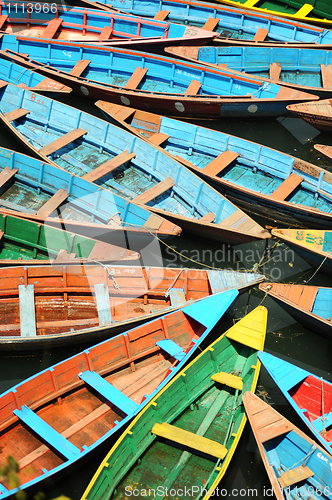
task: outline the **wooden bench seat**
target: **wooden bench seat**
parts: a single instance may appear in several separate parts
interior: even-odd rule
[[[163,422],[163,424],[155,423],[151,431],[153,434],[175,442],[203,453],[222,459],[225,457],[228,451],[226,447],[219,443],[210,439],[204,437]]]
[[[63,20],[60,18],[55,18],[50,21],[45,29],[42,34],[42,38],[47,39],[52,39],[55,35],[57,31],[61,25]]]
[[[31,429],[52,447],[56,450],[63,456],[69,460],[73,460],[76,456],[80,454],[80,450],[74,445],[60,434],[29,408],[24,405],[21,410],[14,410],[13,413]]]
[[[1,15],[0,18],[0,29],[2,29],[4,25],[8,18],[8,15]]]
[[[19,293],[19,299],[20,321],[20,331],[21,337],[36,337],[37,335],[36,327],[35,308],[34,285],[18,285]]]
[[[110,26],[104,26],[102,30],[98,39],[98,41],[105,41],[110,39],[112,34],[113,30]]]
[[[172,287],[169,291],[171,306],[182,306],[186,301],[186,297],[183,289],[173,288]]]
[[[108,286],[105,287],[103,283],[99,284],[95,284],[94,287],[95,297],[98,315],[99,321],[99,326],[106,326],[112,324],[112,317],[110,305],[109,291]]]
[[[160,348],[171,356],[180,361],[182,360],[186,353],[185,352],[180,346],[170,339],[162,339],[164,340],[157,341],[156,344]]]
[[[224,151],[217,157],[205,166],[201,171],[205,173],[214,176],[218,175],[221,172],[227,167],[236,159],[237,159],[239,155],[240,154],[235,152],[229,151]]]
[[[30,111],[23,108],[18,108],[16,109],[11,111],[5,114],[5,118],[10,122],[14,121],[25,116],[29,114]]]
[[[151,230],[158,230],[161,226],[163,223],[163,219],[159,216],[156,214],[151,214],[149,218],[147,220],[143,225],[143,227],[149,228]]]
[[[211,376],[211,380],[212,380],[221,384],[224,384],[228,386],[241,391],[243,387],[243,380],[239,377],[229,373],[224,372],[220,372]]]
[[[153,186],[149,189],[141,194],[137,196],[132,200],[134,203],[145,204],[149,202],[158,196],[170,189],[175,185],[175,183],[173,179],[169,177],[167,177],[167,178]]]
[[[41,208],[37,211],[37,216],[47,217],[63,203],[68,197],[68,192],[63,189],[59,189]]]
[[[39,153],[41,153],[47,156],[51,154],[81,137],[87,133],[85,130],[78,128],[79,129],[74,129],[48,144],[39,149]]]
[[[129,161],[137,155],[135,153],[131,153],[127,150],[112,158],[108,161],[93,170],[92,170],[83,176],[83,179],[87,180],[90,182],[94,182],[119,167],[123,165],[128,161]]]
[[[294,15],[294,17],[301,18],[306,17],[313,9],[314,8],[313,5],[308,4],[304,4]]]
[[[166,134],[159,132],[157,133],[155,133],[149,137],[149,140],[154,144],[158,146],[160,145],[167,140],[170,136]]]
[[[86,383],[107,400],[118,408],[127,415],[134,414],[138,407],[138,404],[133,401],[116,388],[101,377],[98,373],[90,371],[85,371],[79,374],[79,376]]]
[[[296,174],[292,173],[283,181],[283,182],[271,195],[271,197],[281,201],[285,201],[288,196],[299,186],[304,179]]]
[[[164,21],[170,12],[170,11],[165,10],[161,10],[157,12],[153,19],[159,21]]]
[[[0,172],[0,188],[4,186],[6,182],[12,178],[18,171],[18,169],[11,169],[10,167],[6,167],[5,169]]]
[[[281,64],[279,63],[271,63],[269,69],[269,75],[270,79],[277,81],[279,81],[281,70]]]
[[[263,41],[265,40],[267,35],[268,35],[268,30],[264,28],[259,28],[253,38],[253,41]]]
[[[201,82],[197,80],[192,80],[187,89],[186,90],[184,95],[196,95],[201,87]]]
[[[70,75],[78,77],[78,76],[82,76],[81,75],[91,62],[91,60],[79,60],[72,69],[69,73]]]
[[[214,31],[214,30],[218,24],[220,20],[221,19],[209,17],[208,19],[203,26],[202,29],[204,29],[208,31]]]
[[[293,469],[288,470],[282,473],[278,478],[279,483],[282,488],[286,488],[300,482],[313,476],[314,472],[309,469],[309,467],[301,465]]]
[[[321,70],[322,86],[326,89],[331,89],[332,85],[332,65],[327,65],[321,64],[320,66]]]
[[[206,214],[199,219],[200,222],[209,223],[213,223],[215,221],[216,215],[215,213],[211,212],[210,212]]]
[[[145,68],[137,67],[129,79],[123,87],[124,89],[128,89],[135,90],[139,85],[147,72],[148,68]]]

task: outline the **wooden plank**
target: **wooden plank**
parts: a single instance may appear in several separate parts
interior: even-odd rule
[[[210,212],[206,214],[199,219],[200,222],[211,223],[213,223],[216,217],[216,214],[212,213],[214,212]]]
[[[85,130],[78,128],[79,129],[74,129],[71,131],[65,134],[59,138],[45,146],[39,149],[38,151],[46,156],[51,154],[72,142],[81,137],[87,133]]]
[[[169,291],[170,296],[171,306],[182,306],[185,302],[186,304],[186,297],[183,289],[173,288],[172,287]]]
[[[224,151],[217,157],[205,166],[202,170],[202,172],[203,172],[210,175],[215,176],[217,175],[229,166],[239,155],[240,154],[235,152],[229,151]]]
[[[6,182],[12,178],[18,171],[18,169],[10,169],[10,167],[6,167],[5,169],[0,172],[0,187],[4,186]]]
[[[55,35],[57,31],[62,23],[63,20],[60,18],[53,18],[48,24],[46,28],[43,32],[42,34],[42,38],[47,39],[52,39]]]
[[[153,19],[159,21],[164,21],[170,12],[171,11],[161,10],[157,12]]]
[[[221,19],[209,17],[205,24],[203,25],[202,29],[204,29],[208,31],[214,31],[214,30],[218,24],[220,20]]]
[[[302,292],[298,302],[299,307],[303,308],[307,311],[311,312],[315,301],[318,289],[318,288],[310,286],[310,287],[306,286],[303,286]],[[290,295],[290,300],[292,300],[291,297]]]
[[[110,26],[104,26],[102,30],[98,39],[98,41],[109,40],[111,37],[113,30]]]
[[[67,262],[70,260],[74,260],[76,257],[76,253],[68,253],[67,250],[61,249],[60,249],[57,256],[56,257],[53,262],[53,264],[58,264],[62,262]]]
[[[163,339],[161,340],[156,342],[156,345],[171,356],[172,357],[180,361],[182,360],[186,353],[185,352],[180,346],[170,339]]]
[[[68,197],[68,192],[63,189],[59,189],[41,208],[37,211],[37,216],[47,217],[65,201]]]
[[[159,132],[157,133],[155,133],[149,137],[149,140],[154,144],[158,146],[160,145],[167,140],[170,136],[166,134]]]
[[[274,80],[279,81],[281,70],[281,64],[279,63],[271,63],[269,69],[270,75],[269,73],[270,79]]]
[[[127,396],[120,391],[111,384],[105,380],[96,372],[88,371],[81,372],[78,376],[84,381],[104,398],[109,401],[127,415],[135,413],[139,405],[133,401]]]
[[[163,422],[163,424],[155,423],[151,431],[155,435],[171,440],[182,445],[218,458],[223,459],[228,452],[227,448],[222,444],[185,430]]]
[[[332,85],[332,65],[327,65],[321,64],[320,66],[321,70],[322,86],[326,89],[331,89]]]
[[[41,153],[47,156],[52,154],[62,148],[78,139],[88,132],[84,130],[79,128],[78,129],[74,129],[48,144],[38,150]]]
[[[294,15],[294,17],[298,18],[302,18],[307,16],[313,9],[314,8],[313,5],[308,4],[304,4]]]
[[[29,408],[23,405],[21,410],[14,410],[13,413],[33,431],[37,434],[53,448],[69,460],[72,460],[80,454],[80,450],[74,445],[60,434]]]
[[[21,337],[27,338],[30,337],[37,337],[36,325],[35,310],[34,285],[32,284],[30,285],[19,285],[19,297],[20,319],[20,329]]]
[[[98,313],[99,323],[100,326],[106,326],[112,324],[112,316],[110,306],[109,290],[107,285],[106,288],[103,283],[99,284],[95,284],[94,287],[96,303]]]
[[[151,214],[150,216],[144,224],[143,227],[146,227],[150,229],[151,230],[158,230],[161,226],[163,222],[163,219],[159,216],[155,214]]]
[[[87,67],[90,64],[91,60],[79,60],[72,69],[69,73],[70,75],[75,76],[81,76],[81,75]]]
[[[111,159],[93,170],[84,175],[82,178],[90,182],[94,182],[98,179],[109,173],[125,163],[135,157],[137,155],[134,153],[130,153],[126,150]]]
[[[260,0],[247,0],[243,5],[244,9],[245,7],[249,8],[247,7],[252,7],[256,5]]]
[[[299,186],[304,179],[296,174],[292,173],[283,181],[283,182],[270,196],[278,200],[283,201]]]
[[[167,178],[153,186],[149,189],[141,194],[135,197],[132,201],[135,203],[145,204],[152,200],[163,193],[172,188],[175,184],[174,180],[172,178],[168,177]]]
[[[4,25],[8,18],[8,16],[6,15],[1,15],[0,18],[0,29],[2,29]]]
[[[263,41],[265,40],[267,35],[268,35],[268,30],[263,28],[259,28],[253,38],[253,41]]]
[[[135,90],[141,82],[147,72],[148,68],[145,68],[137,67],[129,79],[123,87],[123,88],[128,89]]]
[[[201,82],[198,81],[193,79],[186,90],[184,94],[185,95],[196,95],[201,87]]]
[[[282,488],[286,488],[292,485],[300,482],[313,476],[314,476],[314,472],[310,470],[308,466],[299,466],[294,469],[292,469],[282,473],[278,478],[279,483]]]
[[[5,118],[10,122],[14,121],[27,115],[30,111],[23,108],[16,108],[16,109],[11,111],[7,113],[5,113]]]
[[[224,372],[220,372],[211,376],[211,380],[212,380],[221,384],[224,384],[230,387],[238,390],[241,391],[243,387],[243,380],[239,377],[229,373]]]

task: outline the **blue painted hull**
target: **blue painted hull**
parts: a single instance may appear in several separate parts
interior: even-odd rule
[[[98,3],[110,8],[116,8],[135,15],[145,15],[154,16],[161,10],[169,11],[168,19],[172,21],[191,24],[202,28],[210,17],[220,19],[214,31],[220,34],[219,42],[229,45],[235,43],[243,44],[266,45],[276,46],[276,42],[283,44],[287,42],[299,47],[312,44],[312,48],[318,48],[323,45],[327,48],[332,48],[332,31],[307,24],[276,17],[266,14],[260,14],[241,9],[203,2],[186,0],[179,0],[175,3],[171,0],[150,0],[146,1],[138,0],[102,0]],[[267,29],[268,33],[265,42],[252,42],[253,38],[259,28]]]
[[[87,44],[77,44],[55,40],[50,41],[4,35],[0,41],[0,49],[7,49],[23,54],[28,54],[31,61],[26,58],[13,58],[23,65],[57,80],[71,87],[75,93],[95,100],[100,99],[124,105],[174,116],[206,118],[235,117],[264,117],[279,116],[287,113],[286,106],[292,103],[317,100],[317,96],[281,87],[272,83],[261,82],[244,76],[209,68],[199,65],[160,56],[109,47],[92,47]],[[80,60],[92,61],[79,78],[69,74]],[[147,71],[133,87],[130,79],[138,67]],[[190,88],[194,83],[195,91]]]
[[[30,493],[41,487],[41,484],[56,475],[56,477],[70,472],[73,468],[78,466],[94,453],[103,449],[109,444],[111,438],[128,424],[137,413],[143,409],[146,405],[181,369],[194,354],[202,343],[208,336],[211,331],[233,302],[238,294],[237,290],[231,290],[207,298],[182,308],[186,315],[202,326],[200,333],[179,362],[174,359],[173,365],[167,372],[165,377],[156,388],[146,394],[141,403],[136,403],[127,397],[135,408],[127,414],[120,414],[112,426],[106,420],[103,424],[104,434],[96,440],[100,432],[90,432],[89,445],[85,446],[74,456],[68,459],[62,460],[60,465],[49,470],[37,468],[39,473],[35,474],[35,478],[20,485],[20,488]],[[96,344],[87,350],[59,363],[15,386],[0,396],[0,406],[2,398],[5,402],[8,395],[21,394],[27,384],[27,391],[29,391],[29,384],[34,383],[36,387],[36,393],[32,407],[37,414],[37,407],[45,407],[45,401],[49,405],[51,401],[57,397],[70,398],[70,390],[77,391],[77,383],[81,370],[88,370],[95,374],[92,364],[104,367],[101,374],[105,376],[116,373],[130,377],[130,371],[126,373],[126,367],[121,363],[119,369],[117,361],[121,358],[121,344],[135,340],[135,329],[127,331],[124,335],[118,336],[118,344],[115,339],[107,340],[100,344]],[[45,372],[53,374],[56,380],[59,376],[59,386],[56,391],[45,386],[39,382]],[[18,491],[15,487],[8,490],[0,483],[1,498],[8,498]],[[131,353],[132,364],[142,362],[143,354],[136,360],[135,353]],[[67,419],[62,417],[59,411],[59,419],[63,418],[63,426],[70,426]],[[76,374],[77,381],[73,384],[72,371]],[[93,357],[99,355],[101,361],[96,362]],[[116,412],[111,411],[110,421],[115,416]],[[14,404],[14,408],[21,409],[21,404]],[[113,352],[118,354],[118,358],[112,359]],[[113,400],[111,406],[113,411],[116,405]],[[84,359],[89,360],[86,367],[83,363]],[[67,367],[68,372],[63,372],[62,366]],[[152,357],[147,348],[147,356]],[[100,404],[105,400],[100,396]],[[145,325],[148,332],[149,323]],[[160,348],[161,357],[164,353]],[[206,312],[213,310],[214,314]],[[178,315],[178,312],[169,314]],[[138,385],[142,382],[135,381]],[[160,378],[157,373],[155,377]],[[83,399],[81,405],[85,404]],[[150,349],[155,346],[150,345]],[[116,385],[116,376],[114,379]],[[94,408],[89,411],[93,412]],[[1,423],[3,428],[3,420]],[[88,424],[84,424],[88,428]],[[72,387],[69,387],[70,382]]]

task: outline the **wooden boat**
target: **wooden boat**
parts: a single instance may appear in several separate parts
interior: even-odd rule
[[[324,379],[313,374],[297,366],[264,352],[260,352],[259,357],[262,363],[296,413],[308,427],[320,444],[331,454],[332,423],[330,410],[332,398],[332,384]]]
[[[0,458],[0,467],[5,464],[7,455],[11,455],[18,461],[20,468],[18,475],[21,489],[31,491],[52,475],[66,471],[82,462],[93,450],[106,444],[112,435],[128,423],[132,418],[173,376],[185,364],[223,315],[238,293],[234,290],[212,296],[158,319],[94,346],[37,374],[22,382],[0,396],[1,417],[0,422],[0,442],[4,452]],[[11,496],[18,491],[14,486],[2,481],[1,486],[2,499]]]
[[[320,130],[330,132],[332,128],[332,108],[331,103],[329,99],[327,99],[318,101],[314,106],[309,103],[303,103],[295,104],[287,106],[287,109],[311,125]]]
[[[60,348],[81,343],[95,343],[154,318],[183,306],[188,301],[195,301],[214,294],[232,289],[245,290],[264,280],[263,275],[228,271],[208,271],[194,269],[132,266],[80,265],[54,265],[50,266],[10,267],[0,269],[0,320],[1,324],[0,347],[2,352],[26,351],[35,352],[43,349]],[[26,302],[26,311],[36,320],[26,333],[25,321],[21,321],[20,305],[22,301]]]
[[[57,40],[38,39],[9,35],[5,35],[0,39],[1,56],[11,60],[71,87],[75,93],[95,100],[99,99],[169,115],[195,118],[248,117],[280,116],[284,114],[288,104],[313,100],[318,100],[317,96],[292,89],[281,87],[274,83],[266,84],[244,75],[205,67],[201,65],[162,56],[109,46],[101,46]],[[7,51],[13,51],[22,55],[20,56]],[[83,74],[81,70],[84,66],[85,70]],[[81,63],[88,60],[89,64]]]
[[[302,160],[261,145],[217,131],[207,129],[199,126],[146,112],[98,101],[97,106],[113,121],[153,143],[156,148],[158,143],[168,153],[184,164],[216,189],[237,204],[249,211],[260,213],[265,217],[295,225],[327,228],[331,227],[332,189],[331,174],[325,170]]]
[[[199,43],[203,44],[213,40],[217,36],[217,33],[199,28],[194,29],[188,26],[157,19],[150,19],[117,12],[103,12],[99,10],[52,4],[50,8],[37,12],[38,6],[33,13],[31,5],[27,1],[19,4],[10,1],[2,4],[0,9],[2,33],[12,34],[37,38],[62,40],[124,46],[144,50],[151,49],[160,51],[165,44]]]
[[[254,47],[249,46],[243,47],[210,46],[202,47],[197,46],[187,47],[180,46],[178,47],[167,47],[165,50],[170,56],[199,63],[212,68],[220,68],[243,73],[267,82],[273,82],[279,85],[293,88],[297,90],[312,93],[323,99],[332,97],[332,75],[331,71],[332,51],[328,50],[300,49],[289,47]]]
[[[213,30],[220,35],[213,42],[229,45],[243,45],[270,46],[274,47],[288,45],[300,48],[332,48],[332,31],[296,20],[290,20],[260,12],[253,12],[244,8],[236,8],[223,5],[192,0],[149,0],[147,4],[141,0],[99,0],[95,2],[88,0],[82,0],[86,5],[106,10],[119,9],[124,12],[140,16],[161,16],[165,19],[190,25],[201,27],[208,30]]]
[[[327,145],[315,144],[314,147],[319,153],[323,154],[325,158],[327,158],[332,164],[332,147]]]
[[[129,199],[134,204],[170,220],[172,224],[180,225],[183,229],[215,241],[232,244],[259,239],[269,238],[270,234],[242,211],[185,167],[141,139],[99,118],[51,99],[47,99],[17,87],[8,85],[0,89],[0,100],[1,120],[22,144],[35,156],[72,174],[78,175],[84,180],[93,182],[111,191],[110,195],[121,196],[125,207]],[[117,212],[108,210],[108,217]]]
[[[124,499],[127,493],[134,488],[141,492],[155,489],[164,499],[174,499],[177,495],[171,492],[187,487],[191,493],[184,496],[209,499],[219,482],[225,473],[242,433],[246,420],[244,409],[242,403],[242,394],[248,390],[255,390],[260,367],[257,355],[257,348],[264,345],[267,316],[267,310],[260,306],[242,319],[198,356],[149,402],[128,427],[104,459],[83,495],[82,500]]]
[[[288,500],[292,498],[319,498],[323,500],[330,498],[330,490],[332,482],[331,468],[332,464],[332,457],[303,432],[269,405],[250,392],[246,392],[243,397],[245,408],[265,467],[277,500]],[[314,493],[319,491],[319,497]]]
[[[297,21],[324,26],[328,28],[332,27],[332,11],[331,4],[325,0],[294,0],[290,2],[286,0],[216,0],[221,3],[233,7],[243,7],[258,13],[266,13],[277,16],[283,17]]]
[[[38,222],[46,222],[50,225],[73,232],[117,244],[123,247],[141,248],[154,241],[154,234],[163,239],[177,235],[181,232],[181,228],[161,217],[148,211],[143,207],[136,205],[113,193],[88,181],[41,161],[1,147],[0,154],[0,182],[1,186],[0,203],[1,213],[18,216]],[[9,97],[15,101],[16,88],[20,95],[26,97],[25,106],[28,106],[30,98],[37,95],[13,86],[9,86],[14,92]],[[8,124],[10,116],[6,115]],[[18,117],[16,122],[22,121]]]
[[[272,229],[272,235],[278,238],[289,246],[293,250],[312,266],[316,268],[320,267],[320,272],[331,274],[332,272],[332,257],[331,253],[332,247],[332,231],[313,230],[277,229]]]
[[[70,93],[72,89],[69,87],[47,77],[46,78],[41,75],[22,66],[5,59],[6,58],[0,58],[0,79],[13,84],[35,91],[45,93],[45,92],[62,93]],[[0,8],[1,10],[1,3]]]
[[[332,288],[321,287],[305,285],[301,285],[278,283],[261,283],[259,288],[270,297],[297,321],[307,328],[312,330],[329,338],[332,338],[331,310],[332,300]]]
[[[0,212],[0,266],[28,265],[45,264],[59,264],[87,262],[109,263],[119,261],[130,261],[139,259],[141,254],[120,247],[65,231],[42,224],[34,222]]]

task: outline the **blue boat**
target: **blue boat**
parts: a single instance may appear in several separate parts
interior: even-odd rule
[[[78,466],[94,452],[107,449],[110,445],[112,437],[122,430],[179,371],[197,351],[238,295],[237,290],[231,290],[195,302],[160,318],[144,324],[94,346],[40,372],[17,385],[0,395],[0,444],[5,451],[0,456],[0,466],[5,465],[8,454],[14,455],[20,467],[18,477],[21,482],[20,488],[29,494],[40,490],[43,483],[56,474],[65,473]],[[3,478],[0,484],[0,494],[2,499],[12,496],[19,490]],[[12,449],[19,440],[20,448]]]
[[[154,144],[158,143],[167,153],[173,156],[238,205],[249,211],[261,214],[265,217],[297,226],[327,229],[332,228],[332,186],[330,174],[326,170],[302,160],[253,142],[224,133],[177,120],[115,105],[98,100],[97,105],[114,123],[118,123],[132,132],[147,139]],[[158,142],[158,137],[162,137],[164,142]]]
[[[64,170],[70,175],[78,175],[83,180],[96,183],[95,190],[99,187],[107,188],[110,197],[120,197],[122,203],[135,206],[144,213],[154,212],[186,230],[215,241],[233,244],[265,238],[269,238],[270,234],[227,199],[178,162],[142,139],[106,121],[72,107],[17,87],[8,84],[0,90],[0,100],[1,120],[22,144],[35,156]],[[108,210],[108,217],[123,210]],[[157,219],[157,226],[163,219]]]
[[[160,55],[156,55],[115,47],[97,46],[86,43],[71,42],[4,35],[0,40],[1,55],[69,86],[79,95],[95,100],[101,99],[116,103],[174,116],[204,118],[243,117],[263,117],[280,116],[287,113],[287,106],[293,103],[318,100],[317,96],[265,82],[240,74],[218,70]],[[13,51],[22,55],[18,56],[9,51]]]
[[[312,93],[323,99],[332,97],[332,50],[299,49],[290,47],[223,47],[217,46],[197,47],[167,47],[165,51],[171,56],[202,64],[209,67],[222,68],[247,74],[269,82],[273,82],[302,91]]]
[[[148,0],[147,2],[140,0],[99,0],[95,2],[88,0],[81,0],[88,5],[109,10],[116,9],[136,15],[153,17],[162,12],[168,12],[166,19],[215,31],[219,34],[219,38],[215,39],[215,43],[246,45],[256,45],[274,46],[289,44],[296,47],[327,48],[332,48],[332,30],[322,28],[294,20],[290,20],[261,13],[251,12],[245,9],[230,7],[211,3],[187,0]]]
[[[260,360],[282,393],[301,419],[308,427],[318,441],[330,454],[332,449],[332,415],[331,411],[332,395],[332,384],[321,377],[319,377],[301,368],[268,353],[260,351],[258,355]]]
[[[297,321],[306,328],[311,330],[316,333],[323,335],[332,340],[332,288],[305,285],[301,285],[282,283],[262,283],[258,288],[269,296],[289,314]]]
[[[181,44],[203,44],[208,42],[218,35],[212,31],[204,30],[198,27],[194,28],[160,19],[152,19],[115,12],[103,12],[99,10],[61,5],[54,3],[42,8],[34,7],[28,2],[16,3],[9,1],[1,6],[1,13],[0,26],[1,32],[25,36],[48,39],[54,38],[63,40],[127,46],[141,50],[150,48],[154,51],[162,50],[164,45]]]
[[[332,478],[332,456],[298,428],[269,405],[251,392],[246,392],[243,397],[243,403],[265,467],[277,500],[287,500],[300,499],[313,500],[320,499],[325,500],[331,498]],[[263,491],[270,497],[269,488]]]

